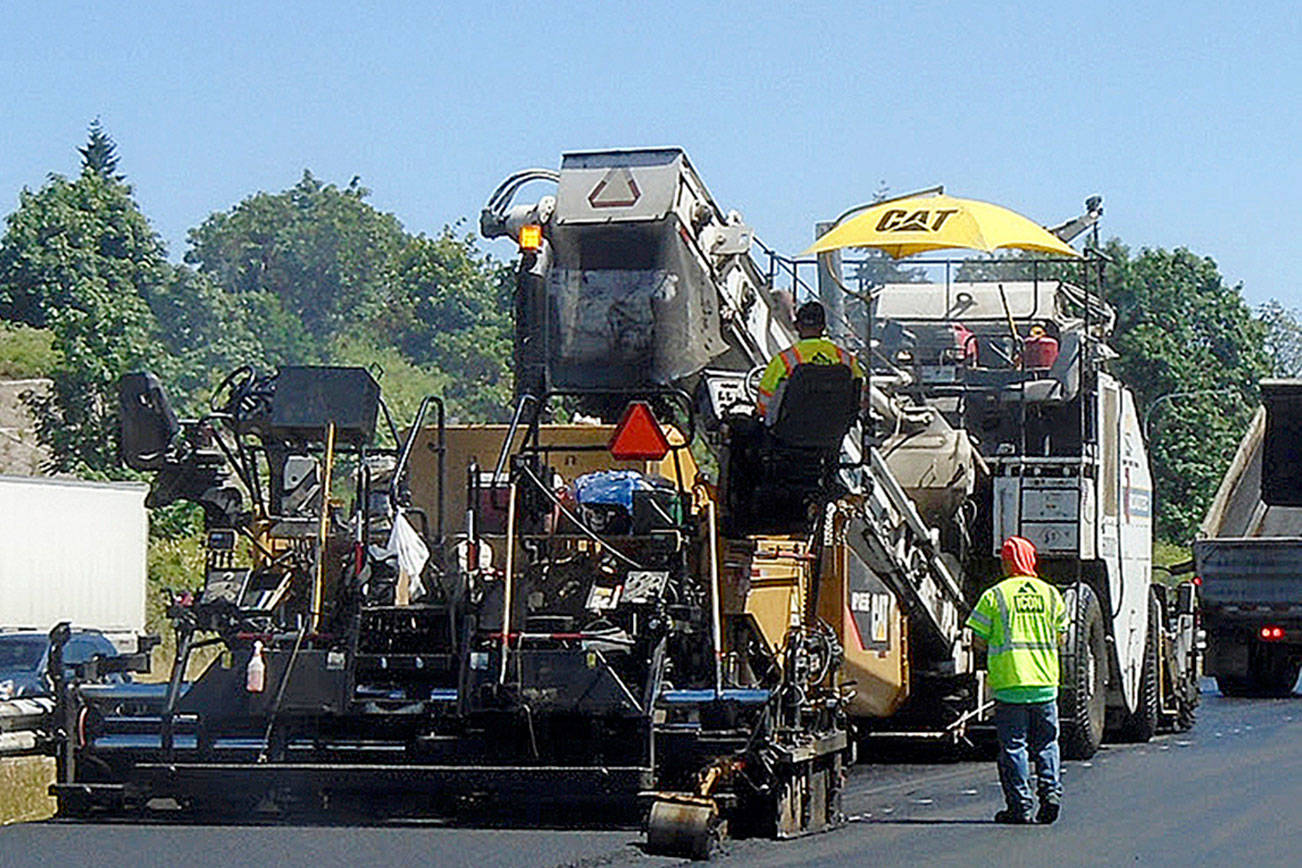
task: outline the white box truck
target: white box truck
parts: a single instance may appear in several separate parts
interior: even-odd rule
[[[137,636],[144,633],[148,518],[144,503],[148,488],[144,483],[96,483],[73,480],[0,476],[0,630],[32,630],[47,632],[60,621],[70,621],[75,629],[98,629],[122,651],[135,651]]]

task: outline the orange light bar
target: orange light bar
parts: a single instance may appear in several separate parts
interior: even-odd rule
[[[520,228],[518,240],[519,246],[522,250],[528,250],[535,251],[540,249],[542,241],[542,229],[541,225],[535,224],[526,224]]]

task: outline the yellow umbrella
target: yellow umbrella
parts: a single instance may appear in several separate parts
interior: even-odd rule
[[[995,204],[943,195],[910,197],[881,203],[870,207],[821,236],[803,255],[848,247],[870,247],[880,249],[896,259],[939,249],[972,249],[990,252],[1003,247],[1071,256],[1081,255],[1048,231],[1022,215]]]

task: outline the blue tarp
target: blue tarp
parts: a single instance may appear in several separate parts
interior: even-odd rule
[[[658,487],[653,478],[641,472],[630,470],[616,470],[594,472],[578,477],[573,484],[576,503],[582,504],[604,504],[621,506],[631,514],[633,509],[633,493],[638,490],[647,491]]]

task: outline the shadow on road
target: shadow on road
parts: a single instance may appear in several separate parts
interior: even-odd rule
[[[1001,825],[990,819],[956,818],[907,818],[887,819],[870,819],[865,822],[872,825]]]

